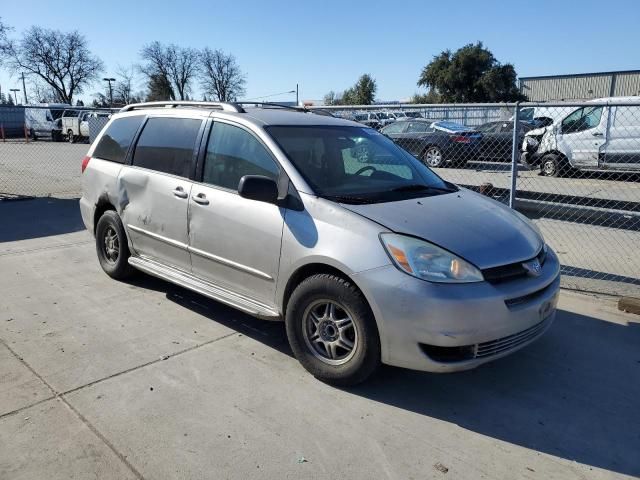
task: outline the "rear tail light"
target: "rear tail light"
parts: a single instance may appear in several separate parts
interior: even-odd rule
[[[469,143],[471,142],[471,138],[467,136],[459,135],[451,135],[450,137],[451,141],[458,143]]]
[[[91,158],[90,156],[86,156],[82,159],[81,168],[81,172],[83,173],[87,167]]]

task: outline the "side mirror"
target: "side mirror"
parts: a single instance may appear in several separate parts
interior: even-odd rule
[[[278,197],[278,187],[276,181],[265,176],[257,175],[245,175],[240,179],[238,187],[238,192],[241,197],[262,202],[276,204]]]

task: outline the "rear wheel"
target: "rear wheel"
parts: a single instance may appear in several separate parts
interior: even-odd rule
[[[422,155],[422,159],[429,167],[436,168],[444,166],[444,159],[441,150],[436,146],[430,146],[425,149]]]
[[[357,384],[365,380],[374,373],[380,364],[380,340],[373,315],[362,293],[349,281],[334,275],[320,274],[305,279],[294,291],[288,303],[285,320],[288,339],[295,356],[306,369],[317,378],[331,384],[345,386]]]
[[[96,228],[96,249],[99,261],[102,268],[109,276],[115,279],[123,279],[129,277],[134,271],[127,261],[130,255],[125,231],[122,223],[117,213],[112,210],[108,210],[99,218]]]
[[[67,141],[70,143],[75,143],[75,137],[72,130],[68,130],[67,135]]]

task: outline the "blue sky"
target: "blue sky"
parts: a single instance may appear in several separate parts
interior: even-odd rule
[[[520,76],[574,73],[640,68],[638,49],[640,42],[640,6],[636,0],[582,1],[464,1],[372,0],[272,1],[240,0],[226,1],[182,0],[178,2],[122,0],[73,2],[64,8],[61,2],[31,0],[27,2],[5,2],[0,12],[3,22],[14,28],[17,34],[33,24],[63,30],[77,29],[86,35],[92,51],[104,60],[108,75],[113,75],[117,64],[126,66],[139,61],[138,53],[144,44],[154,40],[187,46],[220,48],[235,55],[247,78],[247,98],[292,90],[298,82],[302,99],[321,99],[328,90],[340,91],[352,85],[361,73],[370,73],[378,82],[378,100],[404,99],[419,91],[416,82],[423,66],[444,49],[454,50],[467,43],[481,40],[501,62],[514,64]],[[3,91],[19,86],[18,79],[0,67],[0,83]],[[81,95],[86,98],[103,87],[96,84]],[[291,99],[289,95],[269,97],[274,101]]]

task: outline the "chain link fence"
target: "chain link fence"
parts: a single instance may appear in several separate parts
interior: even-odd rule
[[[80,162],[88,149],[88,145],[106,123],[111,112],[107,109],[74,108],[62,105],[42,106],[12,106],[0,105],[0,199],[49,196],[64,197],[77,197],[80,192]]]
[[[640,99],[613,98],[608,101],[547,103],[395,106],[327,107],[335,115],[354,120],[377,129],[436,171],[444,179],[485,194],[516,209],[534,221],[559,256],[563,265],[563,285],[568,288],[614,294],[640,295]]]
[[[377,129],[429,166],[446,180],[483,193],[516,209],[533,220],[563,263],[563,283],[565,287],[594,292],[640,296],[640,99],[612,99],[582,103],[434,105],[343,107],[321,107],[334,115],[354,120]],[[0,106],[0,198],[51,196],[76,197],[80,195],[80,160],[86,153],[90,141],[105,124],[109,111],[86,109],[14,108]],[[376,167],[374,159],[358,158],[353,161]]]

